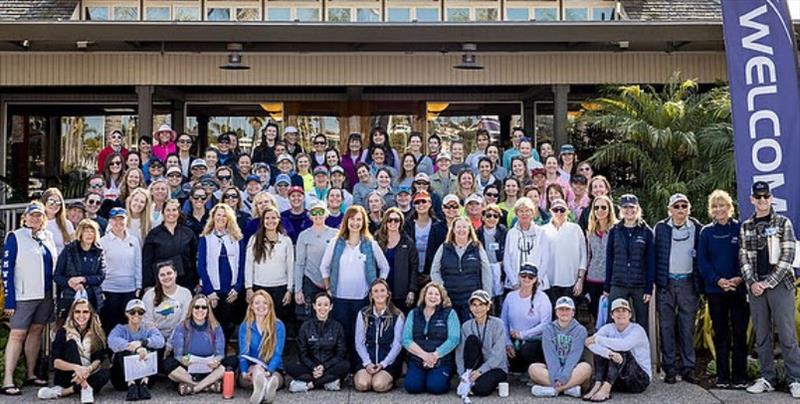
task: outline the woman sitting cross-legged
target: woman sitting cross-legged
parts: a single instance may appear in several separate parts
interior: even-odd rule
[[[492,299],[488,292],[480,289],[473,292],[469,299],[469,306],[473,318],[464,323],[461,328],[461,342],[457,348],[456,361],[460,382],[457,392],[464,400],[471,393],[477,396],[487,396],[496,390],[499,383],[507,380],[508,366],[506,351],[506,343],[505,326],[500,318],[489,315],[492,307]]]
[[[118,324],[110,333],[108,339],[109,349],[113,352],[111,372],[111,382],[115,389],[119,391],[127,390],[126,401],[148,400],[152,397],[148,388],[149,378],[145,377],[134,380],[126,381],[124,366],[124,357],[137,354],[143,361],[148,354],[164,347],[165,343],[164,338],[157,328],[144,324],[143,320],[146,308],[143,302],[139,299],[131,299],[126,306],[127,324]]]
[[[110,371],[101,367],[106,355],[106,338],[101,326],[99,318],[92,308],[88,300],[80,299],[74,301],[68,312],[66,321],[63,328],[58,331],[52,345],[52,350],[51,354],[54,359],[53,365],[55,370],[53,387],[45,387],[39,390],[38,399],[48,399],[66,397],[79,392],[81,396],[81,403],[94,403],[94,392],[99,390],[108,382]]]
[[[555,397],[562,393],[571,397],[579,398],[581,394],[581,385],[591,377],[591,366],[585,362],[579,362],[583,353],[587,332],[585,328],[575,320],[575,303],[570,297],[562,296],[556,301],[555,310],[557,319],[546,326],[542,334],[542,341],[545,363],[535,363],[530,366],[528,372],[534,384],[531,390],[532,394],[537,397]]]
[[[287,364],[286,368],[287,372],[293,379],[289,386],[289,391],[293,393],[303,392],[322,387],[330,391],[336,391],[340,390],[341,379],[345,378],[350,366],[347,355],[344,329],[340,323],[329,317],[333,306],[329,295],[323,292],[316,295],[312,302],[315,316],[303,322],[297,337],[299,362]]]
[[[401,342],[405,318],[401,310],[394,305],[387,281],[379,278],[371,283],[369,298],[371,303],[362,309],[356,321],[356,334],[355,347],[363,368],[357,371],[354,377],[355,388],[359,391],[366,391],[373,390],[380,393],[389,391],[402,373],[402,359],[399,355],[402,349]]]
[[[284,323],[278,318],[274,304],[270,294],[264,290],[254,291],[246,313],[244,322],[239,327],[239,354],[240,384],[246,388],[253,386],[253,392],[250,398],[250,403],[257,404],[263,401],[270,403],[274,401],[277,389],[283,384],[283,375],[278,371],[282,369],[282,356],[286,335]]]
[[[460,340],[460,324],[457,314],[451,307],[451,303],[446,291],[442,285],[431,281],[420,291],[420,299],[416,308],[410,312],[404,327],[403,338],[403,345],[409,353],[408,369],[405,377],[404,386],[407,392],[414,394],[426,392],[433,394],[445,394],[449,389],[454,362],[453,353]]]
[[[234,358],[225,358],[225,337],[221,326],[210,309],[209,299],[204,294],[196,294],[188,306],[190,311],[182,322],[177,325],[171,339],[174,356],[164,359],[163,370],[170,380],[178,383],[179,394],[183,396],[205,391],[221,392],[222,378],[226,367],[235,367]]]
[[[590,392],[584,395],[584,399],[595,402],[600,402],[611,398],[611,390],[633,393],[640,393],[645,391],[651,380],[651,364],[649,339],[643,327],[630,321],[632,312],[630,304],[626,299],[620,298],[613,301],[611,305],[611,315],[614,322],[602,326],[596,334],[586,339],[585,344],[594,354],[594,378],[595,382]]]

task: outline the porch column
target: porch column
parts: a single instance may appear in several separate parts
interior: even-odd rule
[[[183,100],[173,100],[171,106],[172,128],[179,134],[186,131],[185,124],[185,115],[184,111],[185,103]]]
[[[138,109],[137,107],[138,115],[138,133],[140,139],[143,136],[151,136],[153,131],[153,94],[154,90],[153,86],[137,86],[136,88]]]
[[[522,107],[522,113],[523,127],[527,135],[533,139],[534,145],[538,146],[537,138],[537,134],[535,132],[535,98],[528,98],[523,100]]]
[[[569,85],[559,84],[553,85],[554,103],[553,119],[554,149],[557,153],[561,145],[569,142],[567,135],[567,121]]]

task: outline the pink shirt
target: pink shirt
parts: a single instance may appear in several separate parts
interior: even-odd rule
[[[176,152],[176,145],[174,141],[170,141],[170,142],[164,145],[159,144],[152,146],[152,155],[162,161],[162,162],[166,160],[167,155],[171,154]]]

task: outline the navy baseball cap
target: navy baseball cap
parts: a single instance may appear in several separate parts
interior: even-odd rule
[[[770,193],[770,187],[768,183],[764,181],[756,181],[752,186],[752,195],[769,195]]]
[[[625,194],[620,197],[620,206],[624,207],[627,206],[638,206],[638,199],[635,195],[631,194]]]
[[[260,183],[261,180],[259,176],[251,174],[252,175],[247,176],[246,181],[246,183],[251,183],[249,182],[254,181]]]

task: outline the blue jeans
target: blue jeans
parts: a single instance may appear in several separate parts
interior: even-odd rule
[[[450,381],[452,374],[452,367],[450,363],[441,364],[441,360],[434,368],[424,368],[421,363],[414,359],[408,360],[408,367],[404,383],[404,387],[407,392],[411,394],[428,393],[436,395],[446,394],[450,388]]]

